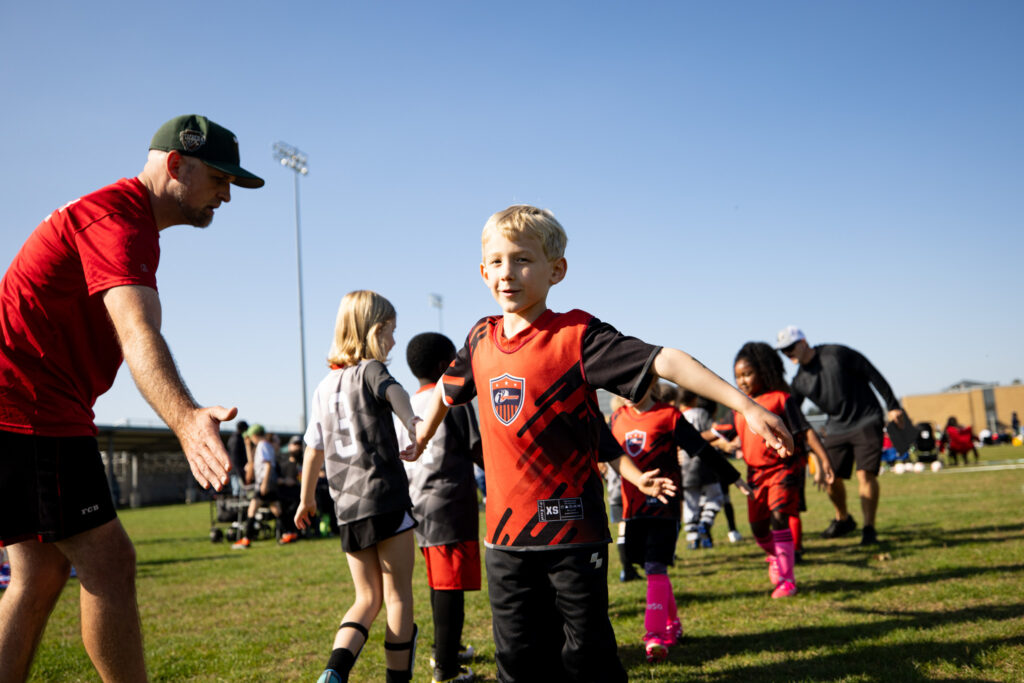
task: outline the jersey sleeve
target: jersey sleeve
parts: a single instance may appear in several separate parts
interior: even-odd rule
[[[583,339],[582,359],[586,381],[592,386],[602,388],[633,401],[638,401],[644,395],[654,379],[652,368],[654,360],[661,347],[651,345],[639,339],[622,334],[611,325],[592,318],[588,323]]]
[[[311,414],[309,423],[303,437],[303,440],[306,446],[315,450],[324,450],[324,442],[323,431],[321,426],[323,417],[320,413],[320,399],[319,401],[320,388],[318,387],[314,393],[311,408]]]
[[[156,265],[159,260],[159,243],[156,234],[150,234],[153,228],[136,226],[129,217],[115,213],[104,216],[74,233],[75,248],[78,252],[89,294],[92,295],[118,286],[139,285],[156,289]]]
[[[467,403],[473,399],[476,394],[472,366],[472,353],[468,338],[466,344],[460,349],[455,358],[446,370],[441,379],[444,395],[445,404],[449,406]]]
[[[389,387],[398,383],[388,370],[384,364],[379,361],[373,360],[368,363],[364,375],[364,381],[366,385],[375,396],[382,401],[386,400],[386,393]]]

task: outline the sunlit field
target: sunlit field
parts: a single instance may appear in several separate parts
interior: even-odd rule
[[[647,665],[642,647],[645,582],[618,583],[618,558],[610,552],[610,612],[619,643],[619,653],[633,681],[926,681],[931,680],[1024,681],[1024,468],[1024,448],[1003,446],[982,449],[982,464],[931,472],[881,475],[880,546],[859,548],[859,534],[827,541],[819,537],[831,514],[825,495],[809,489],[809,510],[804,516],[806,558],[797,568],[798,596],[772,601],[762,553],[750,539],[743,500],[733,492],[744,541],[728,544],[724,517],[715,524],[715,548],[690,552],[680,542],[677,563],[670,571],[686,634],[686,644],[673,648],[666,663]],[[247,551],[232,551],[229,543],[211,543],[207,503],[121,511],[138,552],[138,588],[149,671],[154,681],[315,681],[326,661],[335,629],[351,598],[348,570],[336,538],[305,540],[284,547],[264,539]],[[98,681],[79,638],[78,582],[72,578],[49,622],[30,681]],[[481,680],[496,681],[486,590],[468,595],[464,641],[476,647],[477,658],[470,664]],[[415,577],[417,621],[421,632],[414,681],[428,681],[432,627],[425,574],[420,562]],[[378,619],[350,680],[384,681],[383,618]]]

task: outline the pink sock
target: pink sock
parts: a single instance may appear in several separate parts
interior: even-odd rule
[[[775,548],[780,576],[783,580],[795,583],[794,574],[794,545],[792,533],[788,528],[781,530],[772,530],[772,537]]]
[[[668,600],[667,605],[667,617],[670,623],[679,621],[677,606],[670,580],[666,574],[665,577],[668,588],[667,597]]]
[[[666,574],[648,574],[647,579],[647,602],[644,623],[646,631],[657,636],[661,636],[667,632],[668,622],[668,606],[670,600],[674,601],[672,594],[670,581]]]

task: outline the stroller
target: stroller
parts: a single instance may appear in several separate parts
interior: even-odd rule
[[[225,538],[230,542],[234,542],[245,536],[248,509],[251,499],[255,493],[255,485],[245,485],[238,496],[232,495],[230,491],[214,493],[210,501],[210,540],[214,543],[222,542]],[[255,519],[255,530],[258,538],[273,538],[276,534],[275,518],[269,510],[262,508],[257,511]]]
[[[933,426],[927,422],[921,422],[916,425],[918,431],[918,435],[913,446],[915,453],[917,462],[926,463],[931,463],[938,460],[938,449]]]

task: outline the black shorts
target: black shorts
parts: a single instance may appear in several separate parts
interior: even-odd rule
[[[402,510],[394,512],[385,513],[347,524],[339,524],[339,532],[343,552],[356,552],[373,546],[380,542],[417,526],[417,522],[412,517],[408,510]]]
[[[840,433],[827,433],[824,440],[824,445],[836,478],[849,479],[855,461],[857,470],[862,470],[877,475],[880,467],[883,438],[883,424],[879,421],[872,421],[859,427]]]
[[[679,531],[679,520],[667,518],[637,518],[626,520],[626,530],[625,547],[627,558],[631,563],[642,565],[649,562],[672,565]]]
[[[589,683],[625,683],[627,676],[617,655],[617,641],[609,619],[607,573],[608,545],[560,548],[542,550],[513,551],[488,548],[485,558],[498,679],[503,683],[546,683],[550,681],[585,681]]]
[[[100,526],[116,518],[116,513],[96,439],[90,436],[70,437],[45,437],[0,431],[0,546],[33,539],[43,542],[59,541]]]

